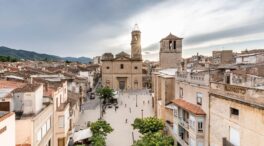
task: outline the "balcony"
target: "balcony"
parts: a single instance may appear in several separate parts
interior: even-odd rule
[[[166,128],[167,132],[166,130],[167,134],[172,135],[173,135],[173,123],[172,122],[167,120],[165,123]]]
[[[189,130],[189,126],[188,122],[184,121],[183,118],[179,118],[178,121],[179,125],[181,125],[183,127],[187,130]]]
[[[177,135],[176,138],[177,138],[177,142],[181,144],[181,146],[189,146],[188,141],[187,143],[184,139],[183,140],[181,136]]]

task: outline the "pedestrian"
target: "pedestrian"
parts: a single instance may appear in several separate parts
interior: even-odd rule
[[[131,106],[129,109],[129,110],[131,114]]]
[[[145,105],[145,101],[143,99],[143,105]]]
[[[148,99],[148,103],[149,105],[149,101]]]
[[[125,123],[128,123],[128,119],[126,117]]]
[[[115,113],[117,109],[117,108],[115,105]]]

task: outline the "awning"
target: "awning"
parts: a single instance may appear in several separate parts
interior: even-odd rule
[[[92,132],[91,132],[90,128],[82,130],[81,130],[77,132],[76,131],[73,135],[73,140],[74,142],[86,139],[91,137],[92,136]]]

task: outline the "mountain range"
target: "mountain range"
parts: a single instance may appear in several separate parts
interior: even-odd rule
[[[18,50],[10,48],[4,46],[0,46],[0,56],[8,56],[13,57],[18,59],[33,60],[42,60],[59,61],[67,61],[76,62],[85,63],[89,63],[93,60],[91,58],[85,57],[63,57],[52,55],[46,54],[42,54],[31,51],[22,50]]]

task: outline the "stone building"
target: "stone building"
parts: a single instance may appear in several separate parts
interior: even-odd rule
[[[6,146],[14,146],[16,145],[15,132],[15,114],[13,112],[5,111],[0,111],[0,141],[1,145]]]
[[[264,117],[263,113],[264,107],[264,89],[257,89],[246,87],[217,82],[213,82],[215,83],[211,83],[210,96],[209,107],[210,105],[210,144],[213,146],[223,145],[246,146],[250,145],[259,146],[264,145],[264,137],[263,133],[264,127]]]
[[[133,89],[142,89],[143,85],[142,84],[142,76],[143,78],[142,69],[142,65],[141,44],[141,33],[137,26],[136,24],[135,27],[132,32],[131,49],[131,56],[124,52],[117,53],[115,57],[112,53],[104,53],[101,60],[102,62],[102,84],[103,86],[107,86],[116,90]]]
[[[182,60],[182,39],[184,38],[180,38],[170,33],[168,36],[162,39],[161,38],[160,45],[160,51],[159,55],[160,61],[160,68],[175,68],[179,67],[180,64]]]
[[[221,51],[213,51],[212,54],[212,63],[216,65],[225,64],[230,64],[234,63],[234,59],[233,52],[232,50],[223,50]]]

